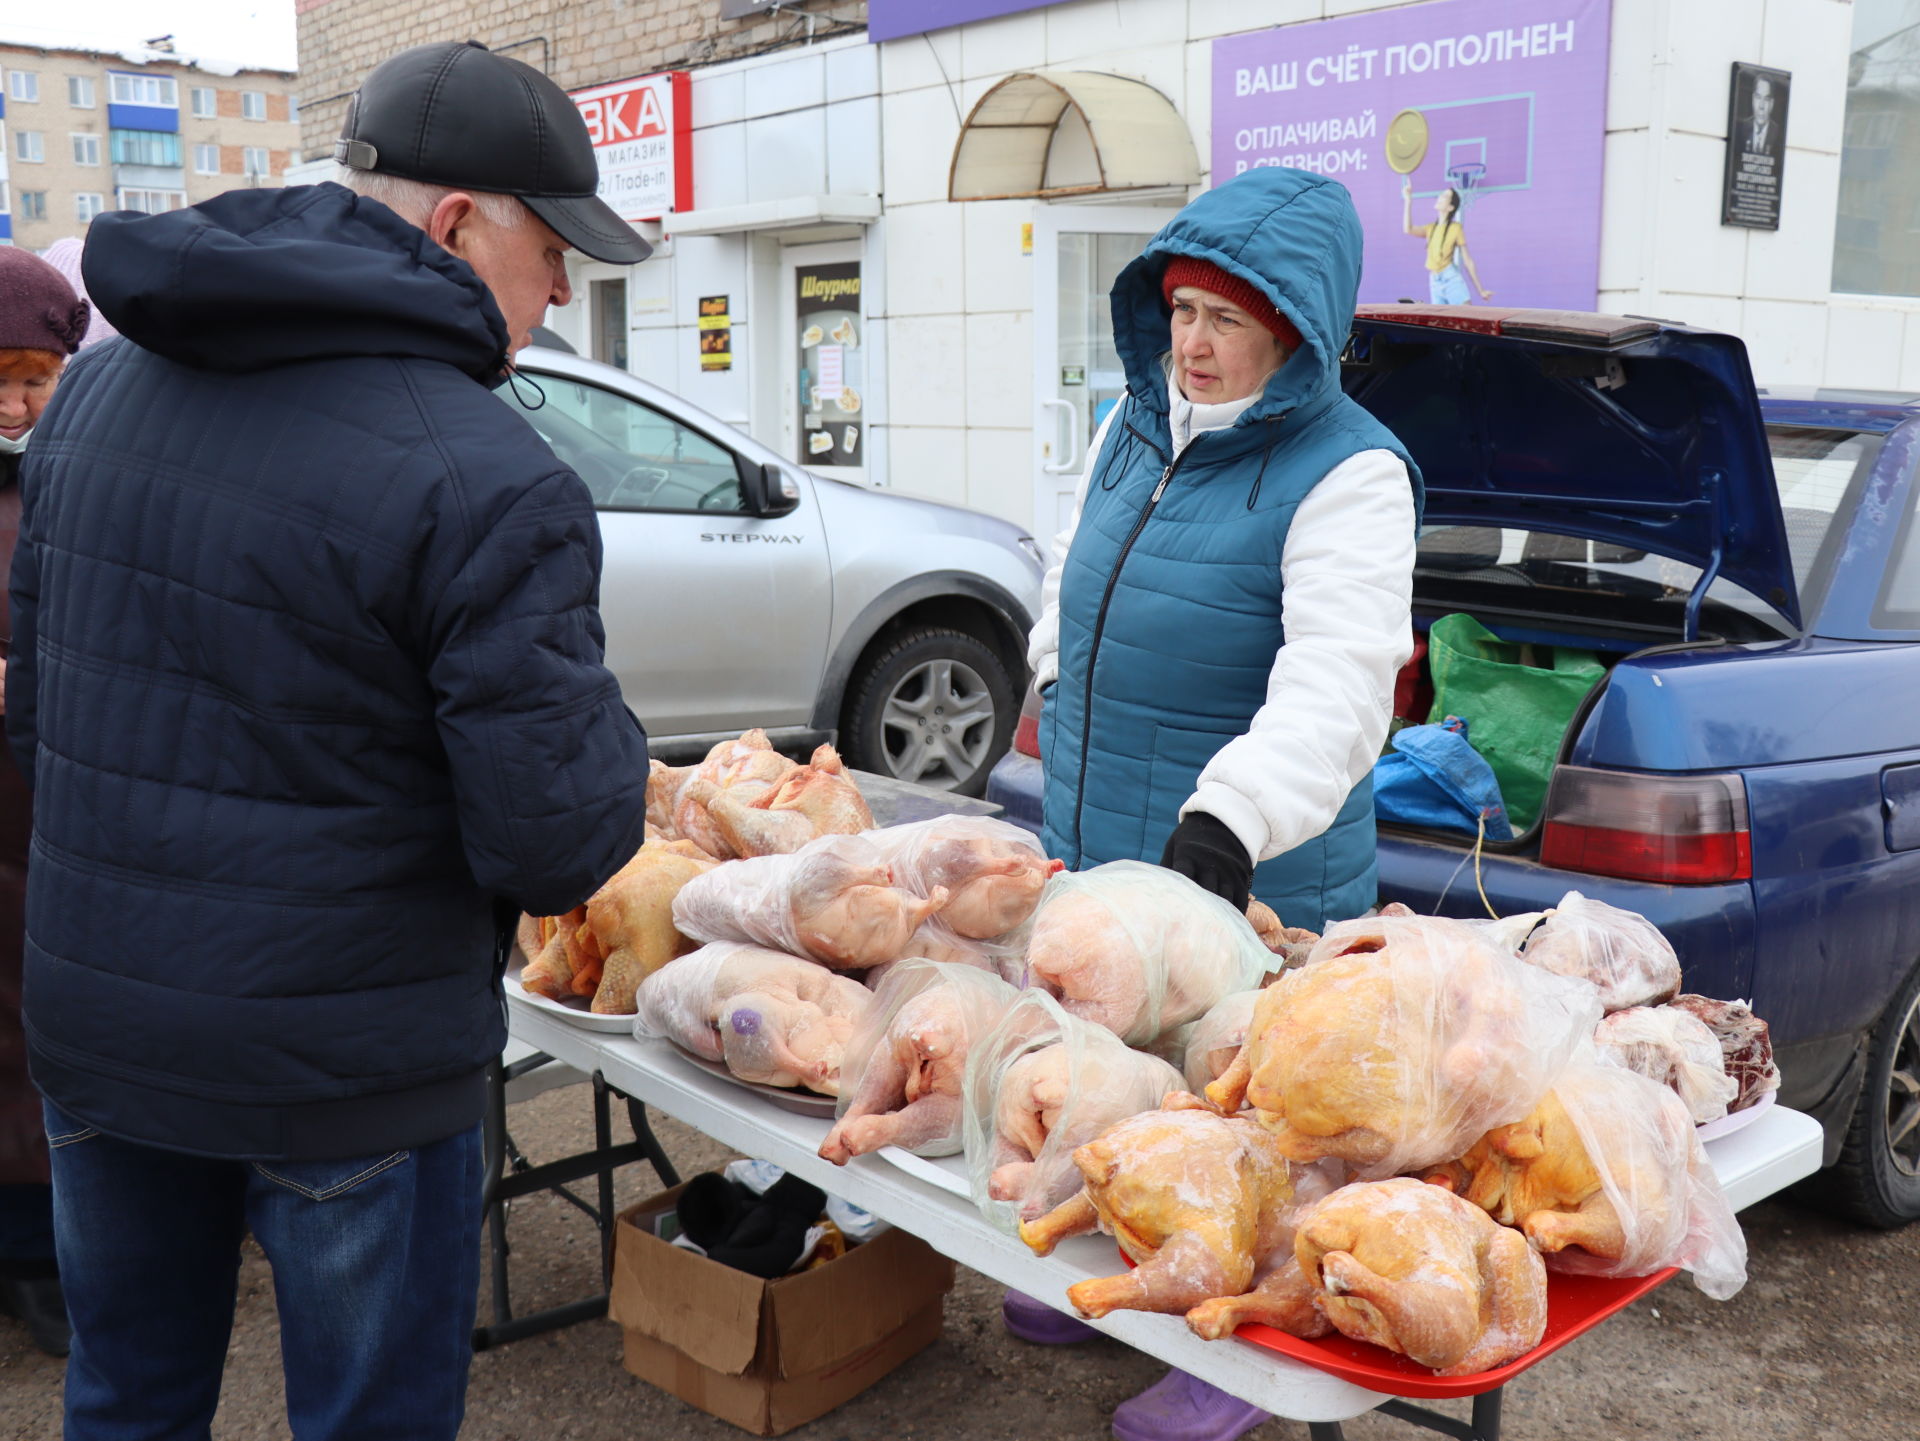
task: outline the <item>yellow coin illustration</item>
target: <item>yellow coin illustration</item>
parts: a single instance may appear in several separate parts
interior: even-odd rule
[[[1409,108],[1398,111],[1387,128],[1384,145],[1387,163],[1394,172],[1408,175],[1422,163],[1428,147],[1429,135],[1427,123],[1422,113],[1416,109]]]

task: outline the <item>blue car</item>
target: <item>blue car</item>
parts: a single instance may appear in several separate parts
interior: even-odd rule
[[[1770,1026],[1783,1076],[1780,1103],[1814,1114],[1826,1128],[1826,1170],[1811,1183],[1824,1205],[1883,1228],[1920,1218],[1920,478],[1920,396],[1875,392],[1756,390],[1739,340],[1658,321],[1577,313],[1402,305],[1364,308],[1344,365],[1346,390],[1397,433],[1423,468],[1428,498],[1415,581],[1415,628],[1465,612],[1508,641],[1591,651],[1607,670],[1566,728],[1540,817],[1515,840],[1476,848],[1473,836],[1381,825],[1380,895],[1427,913],[1485,915],[1479,888],[1503,916],[1550,907],[1569,890],[1647,915],[1677,947],[1689,991],[1750,1001]],[[987,790],[1014,817],[1038,825],[1039,779],[1028,716]]]

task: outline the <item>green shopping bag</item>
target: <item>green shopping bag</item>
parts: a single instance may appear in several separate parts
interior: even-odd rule
[[[1450,715],[1467,719],[1471,746],[1487,759],[1498,780],[1507,812],[1516,834],[1530,827],[1539,813],[1565,730],[1583,699],[1606,675],[1605,667],[1590,652],[1566,647],[1517,645],[1502,640],[1467,614],[1450,614],[1434,622],[1429,632],[1429,665],[1435,695],[1429,723],[1441,723]],[[1527,658],[1549,662],[1529,664]]]

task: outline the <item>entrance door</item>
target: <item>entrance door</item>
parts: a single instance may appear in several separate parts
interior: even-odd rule
[[[1034,232],[1036,367],[1034,534],[1048,540],[1071,518],[1075,488],[1086,461],[1086,450],[1101,421],[1125,393],[1126,382],[1113,341],[1109,295],[1119,273],[1176,212],[1174,208],[1038,205]]]

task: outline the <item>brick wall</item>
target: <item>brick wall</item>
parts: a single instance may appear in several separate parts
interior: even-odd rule
[[[790,9],[736,20],[721,20],[719,0],[429,0],[396,6],[388,0],[296,0],[303,149],[310,155],[328,154],[343,120],[347,96],[374,65],[407,47],[437,41],[475,39],[498,50],[543,36],[546,43],[520,44],[506,53],[543,70],[567,90],[667,68],[689,68],[751,54],[805,35],[805,22]],[[796,0],[799,6],[818,13],[816,35],[848,20],[864,25],[864,0]]]

